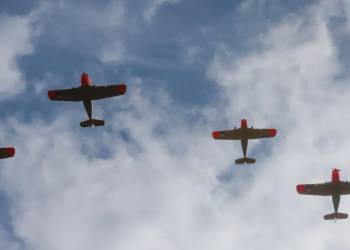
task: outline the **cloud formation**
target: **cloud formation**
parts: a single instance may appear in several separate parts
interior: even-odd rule
[[[24,16],[26,17],[1,15],[0,18],[0,51],[1,55],[0,64],[0,83],[1,81],[0,89],[1,99],[8,98],[23,91],[25,89],[26,81],[23,77],[17,63],[18,57],[27,55],[33,52],[32,39],[35,32],[31,26],[30,17]]]

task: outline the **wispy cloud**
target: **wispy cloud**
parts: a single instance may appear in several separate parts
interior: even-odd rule
[[[33,38],[35,31],[31,26],[30,16],[24,16],[26,17],[1,15],[0,18],[0,52],[1,56],[0,61],[0,92],[1,96],[0,99],[5,99],[21,92],[25,89],[26,81],[17,65],[17,61],[20,56],[28,55],[33,52],[33,47],[31,39]]]

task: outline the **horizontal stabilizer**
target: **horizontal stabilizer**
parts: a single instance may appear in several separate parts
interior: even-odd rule
[[[243,164],[245,163],[250,164],[255,163],[256,160],[252,158],[242,158],[235,160],[235,163],[238,164]]]
[[[92,120],[87,120],[80,123],[80,126],[83,127],[87,127],[100,126],[104,126],[105,122],[103,120],[91,119]]]
[[[344,213],[330,213],[332,214],[328,214],[324,216],[324,219],[327,220],[345,219],[348,218],[348,214]]]

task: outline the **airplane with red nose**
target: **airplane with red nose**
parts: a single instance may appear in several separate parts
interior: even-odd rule
[[[332,196],[332,200],[334,209],[334,213],[324,215],[324,220],[331,220],[344,219],[348,218],[348,214],[338,212],[339,205],[340,201],[340,195],[346,195],[350,194],[350,182],[342,181],[340,180],[340,176],[339,172],[342,170],[336,169],[332,169],[331,182],[322,183],[316,184],[300,184],[296,186],[297,193],[304,195],[327,196]]]
[[[246,119],[242,119],[241,122],[241,127],[239,128],[234,127],[234,129],[233,130],[229,130],[217,131],[212,132],[212,135],[214,139],[223,140],[240,140],[241,142],[242,149],[243,153],[243,158],[242,158],[235,160],[236,164],[241,164],[248,163],[246,164],[255,163],[256,160],[252,158],[249,158],[245,155],[247,154],[248,140],[253,139],[267,138],[276,136],[277,132],[277,130],[273,128],[265,129],[257,129],[252,127],[250,128],[248,127],[248,123]]]
[[[88,74],[84,72],[81,76],[81,86],[68,89],[52,90],[48,91],[48,96],[50,100],[57,101],[70,101],[75,102],[82,101],[87,114],[89,119],[80,123],[80,127],[104,126],[105,122],[102,120],[94,119],[92,118],[93,106],[93,101],[96,100],[112,97],[122,95],[124,95],[128,87],[123,83],[115,85],[96,86],[92,84],[91,80],[89,78]]]

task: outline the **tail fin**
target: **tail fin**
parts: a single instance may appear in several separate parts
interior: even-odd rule
[[[242,158],[235,160],[235,163],[238,164],[243,164],[245,163],[250,164],[255,163],[256,160],[252,158]]]
[[[324,219],[327,220],[331,220],[344,219],[348,218],[348,214],[344,213],[330,213],[332,214],[328,214],[324,216]]]
[[[105,122],[103,120],[91,119],[92,120],[87,120],[80,123],[80,126],[83,127],[101,126],[104,126]]]

